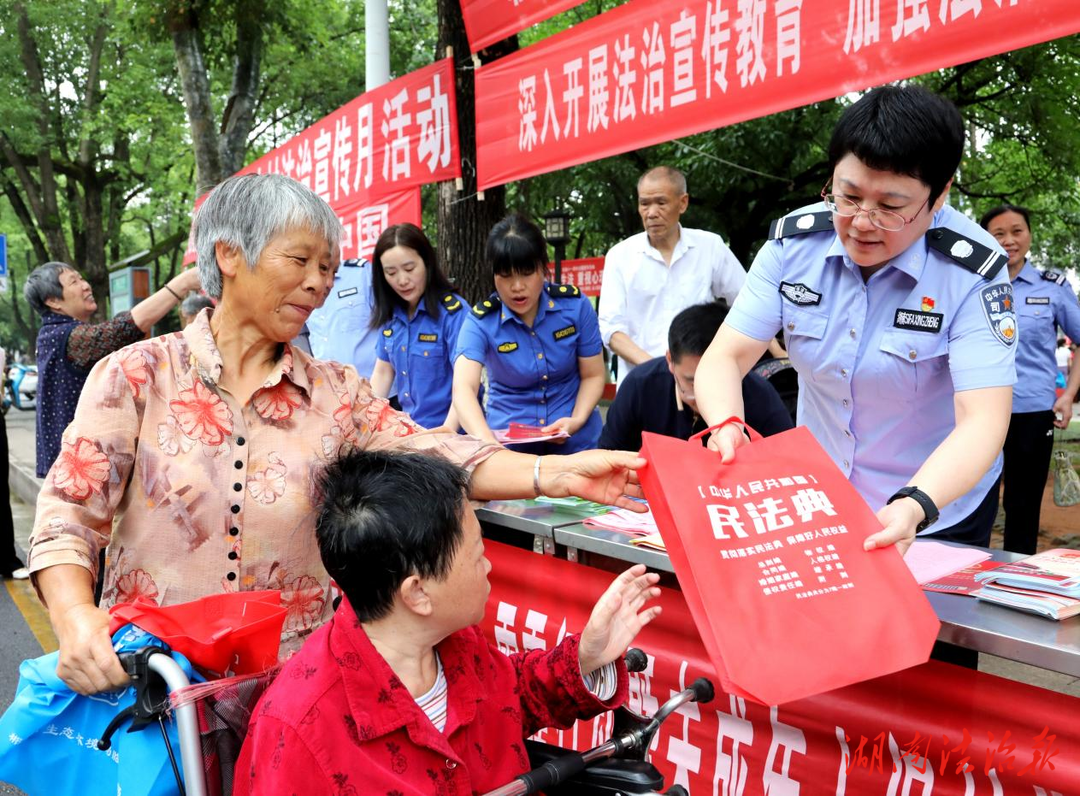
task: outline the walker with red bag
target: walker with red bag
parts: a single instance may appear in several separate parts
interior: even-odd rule
[[[739,448],[734,462],[724,465],[717,453],[701,446],[698,438],[728,423],[743,421],[732,418],[685,441],[645,432],[641,453],[649,464],[638,474],[701,638],[726,692],[772,706],[799,699],[926,662],[940,626],[935,614],[895,547],[864,551],[864,539],[882,528],[876,516],[805,426],[765,438],[745,426],[752,442]]]

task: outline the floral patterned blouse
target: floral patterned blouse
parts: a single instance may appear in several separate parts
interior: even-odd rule
[[[74,419],[63,435],[62,449],[39,496],[28,565],[33,573],[58,564],[78,564],[97,574],[99,549],[108,544],[102,608],[144,596],[161,605],[187,602],[212,593],[279,588],[288,611],[283,632],[282,657],[299,647],[305,636],[332,616],[331,580],[322,565],[313,531],[317,509],[312,475],[345,446],[374,449],[391,447],[435,452],[471,470],[500,448],[462,435],[425,431],[377,397],[351,366],[317,360],[286,343],[276,368],[244,407],[217,385],[223,365],[209,326],[210,310],[204,310],[184,331],[136,343],[104,358],[89,374]]]

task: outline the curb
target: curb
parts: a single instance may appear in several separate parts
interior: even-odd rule
[[[32,469],[11,458],[9,462],[8,480],[11,492],[29,506],[36,506],[37,497],[44,483],[43,479],[38,479]]]

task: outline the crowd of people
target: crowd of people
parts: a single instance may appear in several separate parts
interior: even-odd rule
[[[884,530],[867,537],[866,547],[908,546],[918,535],[988,546],[1004,474],[1007,548],[1033,552],[1054,427],[1068,425],[1080,378],[1073,366],[1058,397],[1057,327],[1080,340],[1080,305],[1062,276],[1030,264],[1031,213],[1012,204],[992,209],[976,224],[946,203],[964,147],[963,119],[949,102],[916,86],[873,89],[844,112],[827,147],[830,176],[819,201],[777,220],[748,272],[716,234],[680,225],[690,200],[684,174],[666,165],[648,170],[636,185],[643,229],[608,252],[598,310],[577,288],[550,282],[544,236],[529,218],[512,213],[491,229],[484,259],[493,292],[472,304],[453,287],[422,230],[402,223],[382,232],[371,260],[339,260],[340,222],[324,201],[299,183],[277,175],[234,176],[213,189],[194,217],[197,264],[127,313],[97,324],[91,289],[73,266],[48,262],[30,275],[25,292],[44,323],[39,339],[38,474],[44,478],[26,567],[57,631],[60,677],[82,695],[117,687],[127,679],[110,645],[108,606],[142,597],[166,605],[239,590],[280,589],[288,612],[280,651],[290,670],[317,673],[270,689],[244,749],[237,793],[303,791],[316,771],[403,788],[435,761],[464,793],[500,785],[525,767],[514,747],[525,733],[597,713],[626,696],[623,653],[640,628],[657,616],[655,578],[637,566],[615,579],[580,636],[510,661],[493,653],[477,627],[487,595],[487,563],[477,520],[467,500],[576,496],[640,510],[636,452],[644,430],[685,438],[734,416],[763,434],[781,433],[796,421],[770,382],[752,371],[763,357],[787,357],[800,376],[797,414],[877,514]],[[749,439],[742,424],[725,424],[702,440],[727,463]],[[559,438],[506,448],[496,433],[523,425]],[[143,340],[151,326],[182,300],[183,331]],[[620,384],[604,421],[598,408],[608,376],[606,349]],[[349,745],[336,736],[345,704],[355,721]],[[287,762],[270,773],[253,764],[272,755]],[[202,308],[184,297],[199,287],[208,296]],[[332,582],[345,594],[335,614]]]

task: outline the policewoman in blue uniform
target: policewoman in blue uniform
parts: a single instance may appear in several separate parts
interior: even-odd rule
[[[1020,335],[1016,353],[1017,384],[1014,388],[1011,419],[1004,445],[1003,504],[1005,511],[1004,548],[1017,553],[1034,554],[1037,546],[1041,503],[1047,480],[1053,446],[1053,427],[1068,428],[1080,379],[1080,367],[1073,368],[1062,395],[1057,398],[1055,384],[1058,371],[1055,356],[1058,325],[1073,339],[1080,339],[1080,303],[1062,273],[1035,269],[1028,256],[1032,241],[1029,210],[1011,205],[1001,205],[986,212],[980,222],[1004,248],[1008,257],[1008,273],[1013,289]]]
[[[1004,252],[988,233],[944,203],[964,147],[964,122],[952,103],[917,86],[875,88],[844,112],[833,133],[827,154],[833,176],[822,192],[823,202],[776,220],[749,273],[747,283],[700,364],[697,379],[699,409],[710,425],[743,414],[740,382],[780,328],[800,381],[798,415],[875,512],[885,529],[866,538],[866,550],[897,543],[903,553],[917,534],[987,546],[998,500],[995,490],[1011,405],[1017,326]],[[709,444],[729,462],[746,439],[741,429],[731,424],[714,433]]]
[[[516,450],[538,454],[569,453],[596,448],[602,425],[597,406],[603,391],[604,375],[598,319],[590,302],[576,287],[546,282],[547,258],[546,242],[537,226],[520,214],[512,214],[496,224],[487,238],[486,257],[493,274],[496,292],[473,307],[462,327],[458,340],[454,372],[454,408],[465,431],[484,440],[495,440],[491,429],[506,429],[511,422],[540,427],[548,433],[561,428],[571,435],[567,440],[514,446]],[[476,396],[484,366],[489,374],[486,416]]]
[[[388,397],[396,379],[398,399],[404,412],[424,428],[446,427],[457,431],[458,425],[452,405],[453,357],[459,333],[469,305],[453,290],[449,281],[439,268],[435,251],[423,232],[413,224],[404,223],[390,226],[380,235],[374,251],[372,281],[373,301],[372,328],[381,330],[376,339],[376,362],[371,379],[372,389],[378,397]]]

